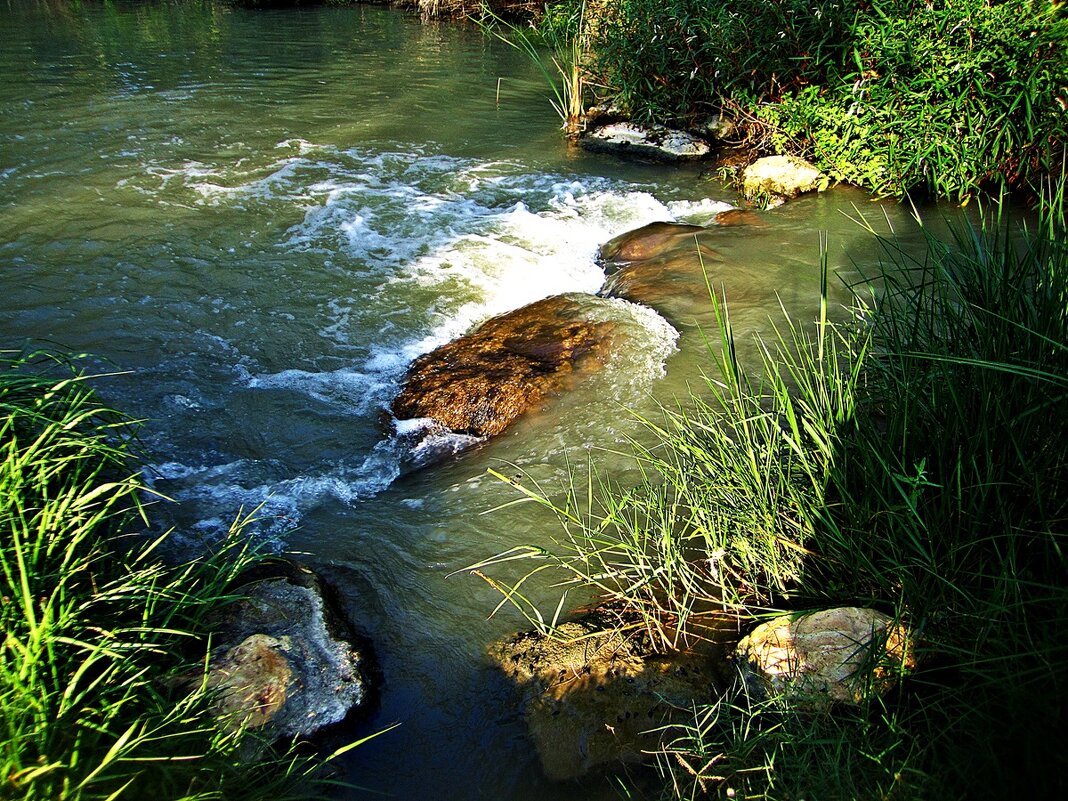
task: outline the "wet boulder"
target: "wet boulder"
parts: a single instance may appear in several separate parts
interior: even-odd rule
[[[776,234],[763,215],[752,211],[731,209],[717,214],[710,225],[699,226],[670,223],[654,223],[620,235],[602,246],[601,261],[607,276],[599,292],[602,297],[617,298],[652,308],[677,327],[697,325],[707,328],[716,324],[709,293],[710,287],[720,301],[726,299],[737,323],[748,319],[756,325],[767,319],[767,306],[777,304],[782,285],[781,268],[764,260],[754,259],[741,242],[751,243]]]
[[[608,276],[600,291],[602,296],[622,299],[652,308],[676,325],[686,325],[704,315],[711,307],[704,275],[714,271],[722,261],[717,253],[706,245],[691,244],[690,248],[657,257],[630,263]]]
[[[525,412],[540,405],[546,397],[558,392],[577,376],[602,366],[609,355],[616,323],[592,319],[579,295],[562,295],[548,298],[484,322],[477,330],[416,359],[409,370],[402,390],[392,404],[398,435],[439,436],[449,432],[475,441],[499,434]]]
[[[703,226],[670,222],[654,222],[624,233],[610,240],[599,248],[598,261],[609,275],[617,271],[623,266],[633,262],[646,260],[660,255],[681,245],[694,245],[694,234],[706,230]]]
[[[596,613],[558,627],[551,638],[537,632],[524,633],[490,647],[490,657],[521,690],[523,715],[546,777],[555,780],[576,779],[591,771],[645,760],[660,746],[666,724],[685,722],[687,709],[715,700],[723,683],[719,660],[709,652],[666,655],[655,654],[644,637],[621,633],[608,619]]]
[[[711,230],[705,226],[657,222],[620,235],[603,245],[600,252],[600,260],[607,277],[599,292],[602,297],[617,298],[644,305],[657,311],[675,324],[688,323],[710,308],[705,277],[706,273],[722,261],[717,252],[706,243]]]
[[[206,686],[215,693],[214,711],[224,727],[259,729],[277,738],[308,737],[325,728],[339,723],[355,710],[368,702],[370,693],[370,660],[367,647],[358,639],[332,599],[330,590],[309,568],[285,562],[275,574],[258,578],[242,588],[244,598],[227,609],[225,619],[214,621],[213,648],[209,659]]]
[[[580,146],[589,151],[607,153],[618,156],[669,162],[693,161],[707,157],[712,150],[705,140],[686,132],[672,129],[659,125],[640,126],[630,122],[617,122],[594,128],[586,133],[579,141]]]
[[[817,168],[801,159],[791,156],[780,155],[762,158],[745,167],[742,173],[742,192],[749,200],[762,200],[771,205],[807,192],[826,189],[829,181]]]
[[[765,218],[760,213],[746,209],[730,209],[719,213],[715,216],[713,221],[715,225],[722,226],[744,226],[762,228],[767,225]]]
[[[905,628],[888,616],[872,609],[843,607],[802,614],[787,614],[761,624],[737,644],[734,659],[751,693],[759,696],[784,695],[792,701],[816,708],[835,702],[859,703],[871,692],[883,693],[891,688],[899,676],[915,667],[912,643]]]

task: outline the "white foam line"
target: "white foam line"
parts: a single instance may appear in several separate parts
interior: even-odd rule
[[[303,211],[303,221],[291,227],[278,247],[346,258],[364,273],[381,276],[377,292],[402,305],[410,287],[439,298],[408,333],[391,330],[392,321],[377,329],[358,302],[334,299],[327,305],[334,321],[321,333],[342,348],[366,348],[368,343],[347,341],[352,326],[389,334],[393,342],[372,347],[364,363],[324,373],[293,368],[243,377],[250,388],[291,390],[362,416],[389,405],[410,362],[420,355],[463,334],[485,319],[552,295],[568,292],[596,293],[605,278],[596,263],[597,249],[611,237],[656,220],[704,222],[729,205],[710,200],[662,202],[647,191],[606,179],[523,173],[521,165],[506,161],[474,162],[421,151],[375,153],[316,145],[300,138],[277,143],[278,158],[256,168],[253,159],[213,166],[193,160],[174,167],[153,163],[145,168],[170,193],[183,188],[194,196],[190,202],[211,205],[238,204],[250,198],[286,202]],[[382,490],[400,473],[401,441],[393,436],[378,443],[363,459],[315,474],[267,482],[241,461],[209,469],[170,463],[158,466],[163,477],[179,485],[178,492],[218,510],[266,503],[267,513],[281,520],[297,520],[311,507],[331,497],[348,504]],[[654,311],[619,300],[601,301],[605,315],[645,331],[611,357],[609,365],[622,396],[641,390],[663,373],[665,361],[674,349],[677,333]],[[450,441],[433,445],[448,449]]]

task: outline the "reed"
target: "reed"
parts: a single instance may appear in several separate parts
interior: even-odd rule
[[[524,501],[539,503],[556,515],[563,532],[555,549],[519,547],[471,567],[483,571],[503,562],[524,558],[541,561],[538,572],[550,571],[559,584],[593,586],[604,599],[637,615],[664,650],[679,648],[696,634],[690,619],[709,613],[751,614],[786,598],[800,583],[829,487],[840,429],[854,416],[864,360],[871,343],[871,327],[835,324],[826,297],[826,262],[820,317],[811,328],[788,320],[772,342],[760,345],[761,366],[748,370],[739,361],[727,304],[708,286],[718,328],[706,344],[712,370],[699,378],[691,395],[673,408],[661,407],[659,419],[640,418],[654,445],[633,441],[631,452],[641,480],[626,489],[615,485],[592,466],[583,485],[572,484],[561,497],[534,484],[513,481]],[[507,598],[536,623],[545,623],[520,590],[533,573],[504,590]]]
[[[580,0],[575,4],[552,16],[553,23],[536,28],[508,22],[488,7],[484,9],[481,24],[482,28],[525,55],[536,65],[552,93],[549,102],[560,118],[567,136],[573,139],[581,133],[584,119],[588,86],[587,65],[590,36],[587,23],[585,0]]]
[[[1021,226],[996,213],[956,226],[946,238],[929,234],[920,252],[883,238],[884,259],[855,290],[852,317],[834,319],[823,291],[820,316],[812,323],[785,322],[750,377],[738,362],[726,307],[717,303],[718,335],[709,351],[713,367],[699,394],[647,424],[656,444],[633,449],[644,479],[626,490],[603,477],[587,479],[561,497],[521,482],[519,500],[534,500],[555,512],[565,533],[554,548],[515,550],[479,566],[492,574],[495,560],[534,559],[534,568],[502,589],[506,600],[552,629],[526,599],[525,583],[551,575],[562,585],[592,584],[601,596],[637,615],[667,651],[700,634],[697,617],[718,610],[753,619],[770,606],[780,610],[851,604],[876,606],[906,621],[918,639],[920,668],[897,694],[830,718],[756,704],[737,687],[712,708],[698,710],[694,726],[666,735],[668,763],[680,794],[708,791],[754,798],[1007,797],[1020,785],[1045,798],[1064,791],[1065,755],[1055,745],[1068,674],[1066,557],[1068,541],[1068,458],[1064,446],[1068,393],[1068,258],[1062,184],[1048,194],[1037,223]],[[840,760],[860,765],[842,775]]]

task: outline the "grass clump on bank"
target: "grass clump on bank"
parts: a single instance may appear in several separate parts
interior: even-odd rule
[[[130,420],[101,405],[73,362],[45,354],[3,354],[0,363],[0,560],[4,640],[0,654],[0,796],[6,799],[215,799],[308,798],[311,761],[290,755],[244,762],[238,753],[246,732],[221,730],[210,712],[207,691],[174,678],[203,670],[207,618],[235,598],[227,587],[256,557],[235,544],[214,555],[173,567],[156,555],[162,540],[148,541],[144,535],[143,483],[129,465]]]
[[[1068,450],[1068,259],[1062,189],[1043,209],[1039,226],[1024,229],[997,218],[959,227],[946,239],[929,235],[919,255],[885,239],[883,265],[857,293],[854,319],[836,322],[825,308],[813,327],[792,322],[766,347],[754,376],[737,364],[726,310],[720,309],[720,341],[709,351],[715,363],[697,397],[652,425],[656,443],[635,453],[646,480],[630,491],[594,482],[560,502],[530,490],[526,495],[556,510],[566,531],[557,550],[529,549],[521,554],[565,582],[593,583],[605,597],[640,614],[663,648],[684,647],[693,616],[724,608],[745,620],[771,609],[800,610],[845,605],[874,606],[905,622],[916,638],[919,667],[895,692],[831,714],[801,712],[775,699],[758,704],[740,684],[704,710],[665,748],[679,796],[703,790],[750,798],[1006,798],[1025,787],[1032,797],[1060,797],[1065,792],[1066,756],[1058,745],[1068,681]]]
[[[696,0],[624,0],[589,5],[592,55],[587,65],[592,82],[607,87],[609,94],[638,119],[683,121],[723,108],[741,124],[749,144],[760,151],[784,152],[809,158],[831,176],[890,196],[920,189],[962,200],[991,183],[1022,187],[1037,194],[1042,177],[1063,174],[1068,136],[1068,16],[1065,4],[1046,0],[870,0],[734,0],[727,2]],[[564,16],[559,12],[546,16],[549,23]]]

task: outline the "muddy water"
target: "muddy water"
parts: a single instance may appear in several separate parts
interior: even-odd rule
[[[177,542],[191,552],[213,543],[241,510],[260,509],[245,536],[327,567],[379,654],[384,680],[381,706],[356,735],[400,721],[401,727],[347,757],[348,779],[400,799],[566,799],[616,797],[609,782],[555,785],[542,778],[508,688],[482,659],[486,643],[523,625],[514,613],[486,619],[499,598],[480,580],[453,571],[518,544],[551,542],[554,522],[527,505],[491,511],[515,498],[487,469],[526,474],[554,493],[571,465],[626,468],[610,451],[643,432],[628,410],[648,415],[682,394],[708,361],[699,327],[711,323],[703,275],[681,251],[664,276],[665,313],[617,302],[629,331],[603,370],[478,449],[432,470],[406,473],[382,418],[411,359],[496,314],[556,293],[597,291],[606,277],[594,258],[598,246],[617,234],[659,219],[705,224],[739,201],[730,190],[690,169],[629,164],[564,148],[539,74],[514,51],[472,29],[422,24],[409,15],[370,7],[251,12],[209,3],[75,5],[11,1],[0,12],[0,336],[5,347],[48,344],[89,353],[99,370],[119,373],[99,383],[108,401],[143,419],[148,480],[177,503],[158,504],[157,520],[177,526]],[[801,318],[815,314],[822,236],[831,270],[848,281],[877,256],[877,245],[855,217],[914,236],[907,213],[850,191],[831,191],[701,235],[710,281],[729,300],[734,327],[746,344],[785,308]]]

